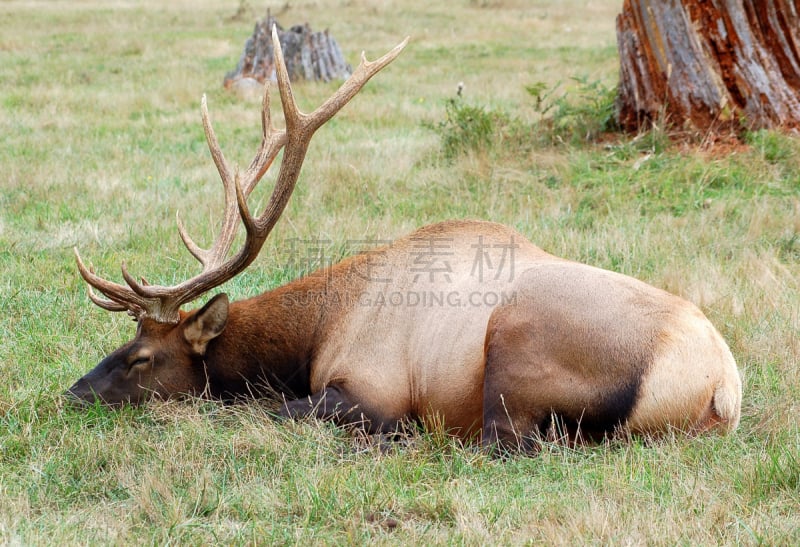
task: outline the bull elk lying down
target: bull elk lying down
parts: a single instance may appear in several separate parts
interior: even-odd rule
[[[692,434],[712,429],[728,433],[740,419],[741,383],[735,362],[722,336],[693,304],[635,279],[550,255],[507,226],[477,221],[449,221],[427,226],[386,246],[351,257],[327,269],[249,299],[230,303],[225,293],[216,295],[199,310],[184,312],[179,307],[236,276],[254,260],[291,196],[312,134],[348,102],[372,76],[398,56],[406,41],[373,63],[363,60],[350,79],[312,114],[300,113],[295,103],[277,39],[273,34],[278,70],[277,79],[285,117],[285,130],[275,130],[270,120],[269,93],[265,91],[262,116],[263,141],[254,160],[243,174],[231,169],[220,150],[203,100],[202,118],[209,147],[225,188],[225,212],[218,238],[207,251],[194,243],[178,219],[180,237],[204,268],[200,274],[171,288],[139,282],[121,265],[126,285],[105,281],[84,265],[76,250],[77,264],[93,302],[109,311],[126,311],[137,319],[136,337],[106,357],[67,391],[74,400],[118,405],[184,394],[229,399],[279,393],[283,400],[281,415],[294,418],[310,416],[360,426],[372,433],[391,432],[406,420],[439,421],[449,432],[467,439],[479,436],[482,444],[532,448],[556,423],[582,438],[598,438],[618,432],[658,435],[673,429]],[[281,149],[284,155],[271,198],[260,216],[252,217],[246,199]],[[227,259],[240,218],[247,235],[240,251]]]

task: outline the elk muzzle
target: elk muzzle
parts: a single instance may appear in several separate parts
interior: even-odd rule
[[[96,367],[73,384],[64,394],[73,405],[84,406],[99,403],[110,406],[121,406],[127,404],[135,405],[144,401],[149,395],[148,390],[143,389],[141,379],[131,378],[129,368],[121,365],[120,360],[123,347],[103,359]]]

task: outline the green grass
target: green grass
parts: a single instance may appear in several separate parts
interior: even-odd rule
[[[73,245],[104,275],[119,280],[119,262],[154,282],[172,283],[198,271],[176,234],[176,209],[197,241],[209,241],[220,209],[221,190],[199,124],[199,97],[207,92],[211,116],[227,157],[245,165],[257,147],[259,105],[234,98],[220,87],[223,74],[234,67],[254,21],[231,22],[239,2],[3,3],[0,11],[0,380],[0,544],[206,543],[617,544],[799,544],[800,364],[800,143],[775,131],[748,134],[745,145],[722,152],[670,142],[665,134],[599,135],[617,76],[614,25],[618,2],[465,0],[440,6],[427,2],[292,2],[278,20],[330,29],[354,64],[361,48],[373,59],[411,33],[409,48],[315,137],[291,203],[255,265],[224,289],[239,299],[284,283],[303,269],[288,260],[292,240],[324,239],[328,256],[342,256],[352,240],[395,238],[418,226],[447,218],[485,218],[511,224],[552,253],[636,276],[696,302],[728,340],[744,376],[742,426],[731,436],[620,442],[581,450],[548,445],[539,456],[495,460],[436,431],[421,432],[387,451],[326,424],[271,422],[264,402],[228,407],[209,402],[172,402],[113,412],[99,407],[80,412],[64,406],[60,393],[134,332],[131,321],[91,305],[71,256]],[[491,116],[492,122],[473,146],[474,128],[450,131],[447,109],[460,81],[465,84],[459,103]],[[330,94],[334,85],[296,85],[300,105],[310,109]],[[529,90],[552,90],[547,113]],[[269,188],[260,188],[250,205],[264,204]]]

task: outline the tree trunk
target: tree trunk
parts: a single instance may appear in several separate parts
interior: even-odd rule
[[[236,68],[225,76],[224,85],[228,89],[238,81],[245,79],[254,79],[262,83],[267,80],[275,81],[275,73],[274,56],[271,35],[272,26],[277,25],[279,39],[291,81],[300,79],[328,81],[335,79],[347,79],[352,71],[351,67],[347,64],[335,39],[326,32],[313,32],[308,24],[293,26],[286,32],[268,12],[265,19],[256,23],[252,36],[246,42],[244,51]]]
[[[625,0],[622,12],[617,19],[617,36],[620,59],[620,81],[617,102],[618,120],[624,129],[637,130],[658,123],[706,132],[721,129],[739,128],[800,127],[800,39],[799,0]]]

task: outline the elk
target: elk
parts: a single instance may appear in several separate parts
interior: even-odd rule
[[[581,438],[602,438],[622,432],[657,436],[673,430],[694,434],[710,430],[731,432],[740,419],[741,383],[735,360],[721,335],[694,304],[633,278],[551,255],[509,227],[485,221],[452,220],[426,226],[387,245],[348,257],[339,263],[249,299],[233,302],[222,292],[194,311],[183,312],[180,307],[234,277],[253,262],[292,194],[312,134],[349,101],[371,77],[398,56],[408,39],[372,63],[364,58],[347,83],[309,115],[300,112],[295,103],[277,37],[273,31],[278,83],[286,129],[276,130],[270,120],[269,92],[265,91],[262,109],[262,145],[244,173],[232,169],[221,152],[203,99],[202,120],[211,154],[223,183],[225,208],[219,235],[208,250],[196,245],[178,218],[178,231],[185,245],[203,267],[199,275],[169,288],[137,281],[122,263],[123,285],[97,276],[75,250],[78,271],[89,286],[89,299],[105,310],[130,313],[137,321],[136,337],[106,357],[66,392],[76,402],[121,405],[180,396],[206,396],[226,400],[279,394],[283,418],[313,417],[359,427],[371,433],[390,433],[407,421],[442,423],[448,433],[486,445],[533,448],[557,423]],[[281,150],[283,157],[272,194],[260,217],[252,215],[246,199]],[[240,221],[246,237],[238,252],[227,259]]]

